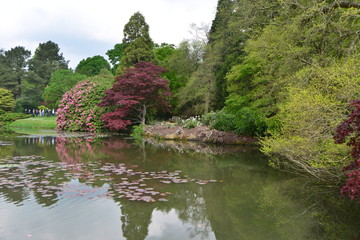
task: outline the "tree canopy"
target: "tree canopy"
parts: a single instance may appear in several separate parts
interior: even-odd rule
[[[124,32],[123,30],[124,36],[122,42],[125,47],[123,54],[121,58],[120,66],[121,68],[133,66],[135,64],[142,61],[146,61],[151,62],[155,60],[155,56],[153,50],[154,44],[149,34],[149,26],[146,22],[144,16],[139,12],[135,12],[130,18],[128,23],[124,27]]]
[[[106,107],[110,110],[102,116],[102,120],[105,122],[105,126],[114,131],[125,129],[128,125],[141,123],[145,124],[146,117],[153,111],[167,111],[169,106],[168,99],[171,93],[168,85],[168,81],[160,77],[167,70],[152,63],[146,62],[139,62],[134,65],[134,68],[127,68],[124,74],[116,78],[116,82],[110,89],[105,92],[106,96],[102,100],[99,106]]]
[[[31,55],[31,52],[23,47],[19,46],[16,47],[2,53],[0,51],[0,86],[9,90],[14,94],[15,98],[19,97],[21,94],[21,87],[22,81],[25,76],[26,72],[27,62]]]
[[[45,105],[49,108],[57,108],[63,96],[63,94],[75,86],[79,81],[83,80],[88,77],[84,74],[74,73],[70,70],[58,70],[53,73],[48,86],[46,87],[42,96],[45,102]]]
[[[89,57],[80,61],[75,70],[76,73],[83,74],[90,77],[90,76],[94,76],[99,74],[102,69],[105,69],[110,70],[110,66],[107,60],[103,57],[99,55],[93,57]]]
[[[5,111],[12,111],[14,109],[15,105],[15,100],[11,91],[1,88],[0,89],[0,110]]]

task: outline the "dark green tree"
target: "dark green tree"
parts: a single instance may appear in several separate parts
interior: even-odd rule
[[[31,52],[20,46],[15,47],[10,50],[4,52],[0,52],[0,86],[9,90],[13,93],[16,99],[21,93],[20,88],[22,83],[22,79],[25,77],[27,64],[28,59],[30,58]]]
[[[51,77],[54,72],[59,69],[68,69],[68,61],[65,60],[57,44],[51,41],[49,41],[44,43],[40,43],[36,50],[34,55],[29,61],[28,71],[21,85],[21,95],[17,99],[17,103],[16,110],[21,111],[25,108],[32,108],[37,107],[43,102],[42,95],[45,88],[49,83]]]
[[[149,34],[149,26],[146,22],[144,16],[140,12],[136,12],[135,14],[131,16],[128,23],[124,27],[124,37],[122,43],[126,46],[121,60],[120,68],[128,67],[132,66],[137,63],[142,61],[153,62],[155,61],[155,57],[153,49],[154,48],[154,44]]]
[[[26,77],[23,79],[21,87],[21,95],[16,101],[16,111],[22,111],[25,109],[29,109],[36,108],[41,104],[43,100],[42,97],[43,89],[45,89],[46,85],[44,84],[44,80],[35,73],[35,72],[32,71],[27,73]]]
[[[46,84],[48,83],[51,77],[52,73],[59,69],[68,69],[68,61],[65,60],[62,53],[60,53],[60,49],[57,44],[51,41],[48,41],[44,43],[40,43],[38,47],[35,51],[35,54],[29,62],[29,70],[35,72],[39,77],[43,79]]]
[[[97,55],[98,56],[90,57],[89,57],[80,61],[75,70],[76,73],[83,74],[89,76],[89,77],[92,76],[98,75],[102,69],[106,69],[110,70],[110,66],[106,59],[104,57]]]

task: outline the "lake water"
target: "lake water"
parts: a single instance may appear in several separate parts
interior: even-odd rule
[[[255,148],[244,147],[203,145],[194,143],[145,141],[139,142],[119,136],[104,137],[95,139],[85,136],[66,137],[46,134],[40,135],[5,137],[0,138],[0,240],[34,239],[38,240],[115,239],[141,240],[220,239],[228,240],[245,239],[257,240],[298,239],[360,239],[360,213],[358,203],[354,203],[340,197],[336,188],[329,187],[270,168],[267,164],[267,159]]]

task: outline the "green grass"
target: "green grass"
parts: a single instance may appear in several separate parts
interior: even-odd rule
[[[15,128],[20,128],[35,129],[33,128],[42,129],[55,129],[56,127],[56,117],[33,117],[31,118],[21,119],[17,120],[10,124],[10,127]]]

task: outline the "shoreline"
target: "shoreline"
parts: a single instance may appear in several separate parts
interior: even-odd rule
[[[231,132],[227,132],[215,130],[205,126],[197,126],[193,128],[189,129],[184,128],[179,126],[165,125],[146,125],[143,129],[144,136],[148,137],[152,137],[165,140],[195,141],[199,142],[219,144],[245,145],[258,145],[258,139],[253,137],[245,136],[239,136]]]

